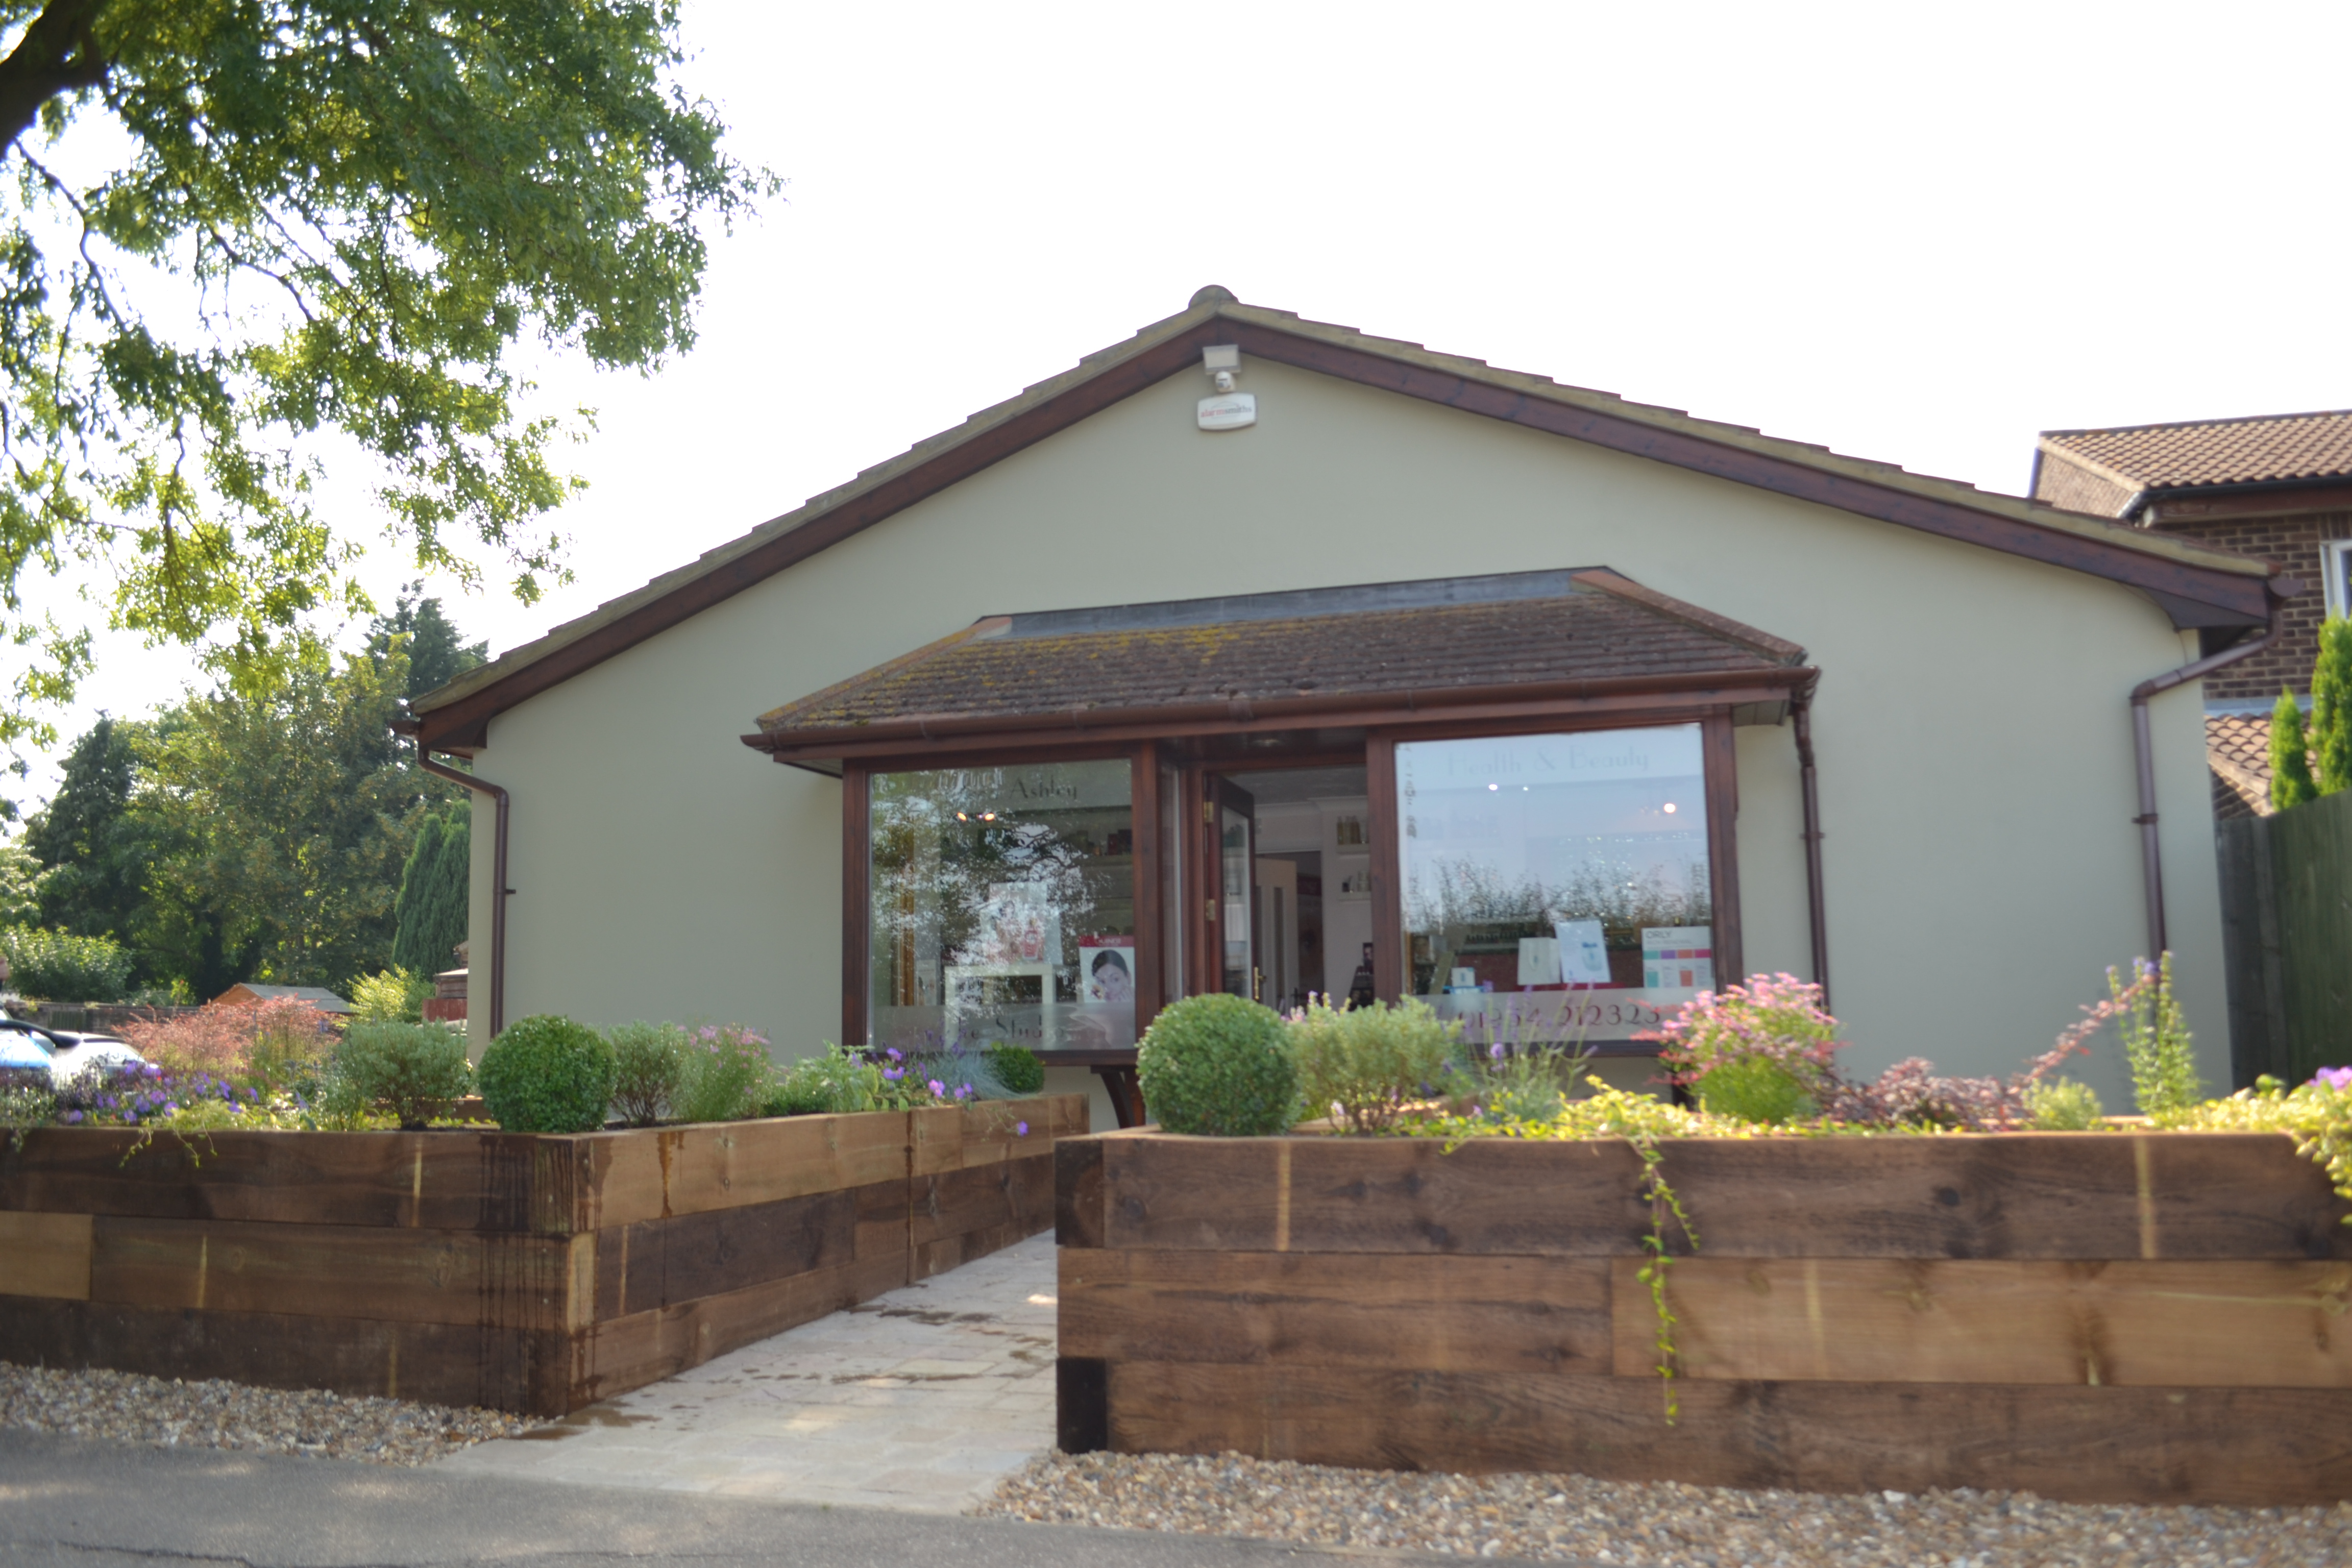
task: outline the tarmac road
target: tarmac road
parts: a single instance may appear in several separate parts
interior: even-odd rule
[[[1276,1563],[1428,1563],[1455,1560],[1382,1551],[1302,1548],[1226,1538],[1034,1525],[844,1507],[835,1508],[307,1459],[100,1444],[0,1429],[0,1568],[155,1568],[182,1563],[238,1568],[469,1568],[469,1564],[597,1568],[635,1562],[733,1565],[806,1564],[835,1568],[1272,1568]]]

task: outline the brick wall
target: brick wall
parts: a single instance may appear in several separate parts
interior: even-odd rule
[[[2281,638],[2271,649],[2204,682],[2207,700],[2274,700],[2283,686],[2306,695],[2317,647],[2317,629],[2325,616],[2321,545],[2324,541],[2352,539],[2352,511],[2161,525],[2160,531],[2269,560],[2305,584],[2305,594],[2284,606]]]

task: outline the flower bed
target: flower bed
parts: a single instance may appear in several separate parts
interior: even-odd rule
[[[1033,1235],[1049,1224],[1054,1141],[1087,1129],[1084,1096],[1051,1096],[970,1105],[558,1135],[466,1131],[350,1132],[35,1127],[0,1141],[0,1360],[295,1385],[558,1415]]]
[[[1656,1305],[1642,1275],[1655,1221],[1642,1154],[1625,1140],[1350,1138],[1202,1139],[1139,1130],[1066,1142],[1057,1152],[1061,1442],[1065,1449],[1247,1455],[1333,1465],[1458,1471],[1574,1471],[1599,1478],[1814,1489],[2019,1489],[2069,1500],[2284,1504],[2352,1498],[2352,1458],[2336,1435],[2352,1427],[2352,1226],[2326,1173],[2279,1133],[2176,1131],[1658,1140],[1651,1146],[1703,1246],[1673,1232],[1665,1286],[1677,1418],[1666,1419]]]

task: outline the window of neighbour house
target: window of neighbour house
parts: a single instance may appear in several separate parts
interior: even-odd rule
[[[1010,1041],[1041,1050],[1133,1046],[1136,937],[1134,839],[1129,761],[1115,759],[876,773],[869,778],[870,858],[869,1028],[872,1044],[913,1049]]]
[[[2352,540],[2325,542],[2321,546],[2322,555],[2326,614],[2332,617],[2352,616]]]
[[[1620,1042],[1659,1023],[1662,1012],[1714,985],[1715,930],[1702,727],[1696,723],[1647,728],[1407,742],[1395,745],[1404,989],[1463,1022],[1473,1041]]]

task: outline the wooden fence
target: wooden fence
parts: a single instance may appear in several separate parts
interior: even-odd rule
[[[2352,1064],[2352,791],[2346,791],[2275,815],[2220,822],[2217,829],[2234,1078],[2241,1088],[2265,1073],[2293,1083],[2308,1079],[2319,1067]]]

